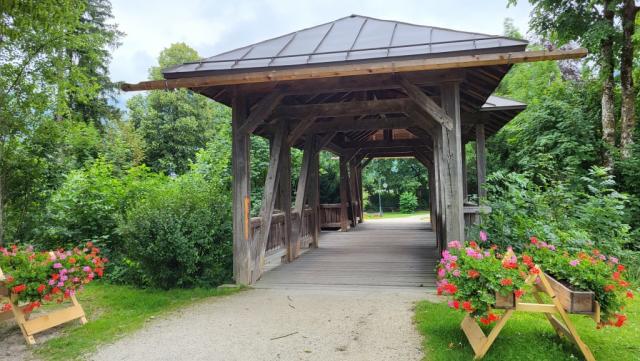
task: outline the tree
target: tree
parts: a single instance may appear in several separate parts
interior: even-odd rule
[[[136,95],[128,101],[129,119],[138,130],[145,143],[145,161],[152,169],[169,174],[184,174],[189,168],[189,164],[193,161],[198,150],[203,149],[215,133],[216,124],[222,120],[227,121],[228,114],[225,107],[189,90],[181,89],[172,91],[152,91],[145,95]],[[162,79],[161,70],[169,66],[199,59],[197,52],[183,43],[176,43],[163,50],[158,59],[158,65],[149,69],[150,79]]]
[[[87,15],[98,8],[103,19],[110,19],[110,9],[106,1],[66,0],[44,0],[39,2],[27,1],[3,2],[0,12],[0,243],[9,237],[18,237],[33,228],[51,189],[62,181],[62,176],[68,168],[82,162],[77,159],[70,162],[67,156],[84,156],[89,153],[73,147],[88,144],[78,138],[86,136],[89,143],[94,134],[90,127],[78,133],[66,132],[68,128],[76,129],[74,120],[83,116],[75,116],[76,106],[82,101],[88,104],[102,95],[104,83],[96,79],[97,69],[103,77],[108,77],[107,68],[109,59],[107,48],[116,45],[117,30],[113,24],[108,26],[110,34],[101,34],[107,28],[93,25],[87,26],[87,18],[98,19]],[[67,140],[78,141],[68,145]],[[6,234],[7,226],[12,232]]]
[[[620,59],[620,70],[621,92],[622,99],[621,104],[621,154],[623,159],[629,159],[632,153],[633,135],[636,125],[636,110],[635,106],[637,91],[634,86],[633,76],[634,46],[634,36],[637,25],[636,20],[640,7],[636,5],[634,0],[623,0],[621,9],[622,41]]]

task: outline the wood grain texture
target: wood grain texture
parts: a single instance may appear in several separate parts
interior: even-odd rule
[[[435,287],[436,246],[434,233],[430,231],[430,224],[425,221],[417,221],[409,222],[405,220],[400,222],[378,221],[366,221],[349,232],[325,231],[321,232],[320,241],[321,247],[306,252],[294,262],[283,265],[264,274],[255,287],[268,288],[343,287],[347,288],[370,287]]]

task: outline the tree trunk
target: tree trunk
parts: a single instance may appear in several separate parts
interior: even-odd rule
[[[0,174],[0,247],[4,246],[4,209],[3,179],[2,174]]]
[[[633,57],[634,51],[633,38],[635,30],[635,20],[638,9],[635,5],[635,0],[624,0],[624,5],[622,11],[622,17],[623,37],[620,58],[621,100],[621,154],[623,159],[628,159],[631,155],[631,147],[633,143],[633,133],[636,125],[635,108],[635,103],[636,93],[633,82]]]
[[[604,163],[606,167],[613,168],[613,158],[611,152],[615,147],[615,123],[614,84],[614,79],[613,38],[610,36],[602,40],[601,47],[601,57],[600,61],[601,73],[603,84],[602,98],[601,102],[602,110],[601,120],[602,124],[602,138],[605,144],[605,156]],[[609,10],[610,1],[605,1],[604,6],[604,17],[611,27],[613,27],[613,19],[614,15],[613,11]]]

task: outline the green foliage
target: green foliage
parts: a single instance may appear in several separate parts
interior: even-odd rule
[[[203,286],[215,286],[231,279],[232,262],[231,241],[230,196],[228,192],[222,192],[207,182],[203,176],[196,174],[188,174],[164,184],[148,194],[135,205],[129,208],[120,228],[125,243],[127,258],[143,272],[144,285],[163,288]]]
[[[532,236],[537,236],[555,245],[563,245],[575,252],[584,248],[595,247],[608,254],[622,255],[624,247],[630,242],[629,229],[624,212],[626,197],[613,189],[614,183],[613,178],[604,169],[593,167],[588,176],[583,177],[579,183],[554,182],[546,184],[544,188],[535,184],[529,175],[499,172],[494,173],[487,180],[487,204],[492,208],[492,212],[484,217],[482,226],[491,236],[491,241],[502,247],[512,246],[517,250],[522,250],[526,241]]]
[[[400,195],[399,204],[399,208],[402,213],[414,213],[418,206],[418,202],[417,198],[414,193],[410,192],[404,192]]]
[[[407,192],[414,194],[418,202],[417,207],[426,208],[428,191],[428,181],[426,169],[418,162],[414,159],[374,159],[363,171],[363,188],[372,196],[369,203],[373,209],[378,210],[378,194],[382,197],[383,208],[399,209],[401,194]],[[386,183],[386,188],[380,186]]]
[[[230,114],[227,108],[189,90],[180,89],[172,91],[152,91],[145,95],[136,95],[127,102],[130,120],[137,129],[144,142],[145,156],[145,161],[153,170],[167,174],[183,174],[189,169],[189,165],[195,158],[195,154],[206,146],[207,142],[215,137],[215,131],[221,122],[229,123]],[[160,69],[167,66],[199,59],[198,54],[183,43],[176,43],[163,50],[158,59],[159,67],[150,68],[150,79],[157,79],[160,75]]]

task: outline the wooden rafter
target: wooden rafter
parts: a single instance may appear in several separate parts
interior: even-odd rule
[[[287,117],[302,118],[314,115],[320,117],[356,116],[366,114],[393,113],[403,113],[405,109],[410,103],[410,99],[386,99],[380,100],[355,101],[334,103],[328,103],[308,105],[290,105],[292,106],[281,105],[272,112],[275,117]]]
[[[418,109],[427,113],[440,124],[451,130],[452,128],[453,121],[439,105],[428,96],[417,86],[401,76],[400,83],[409,97],[415,104]]]
[[[241,135],[251,134],[259,125],[265,121],[280,102],[284,95],[280,89],[269,94],[260,100],[256,105],[249,115],[246,121],[238,131]]]

